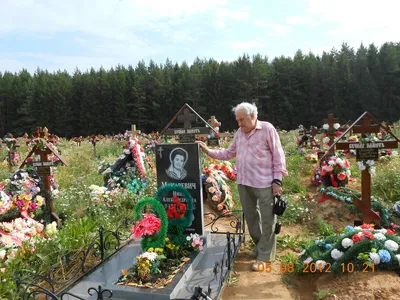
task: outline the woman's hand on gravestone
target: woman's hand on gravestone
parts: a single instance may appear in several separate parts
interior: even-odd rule
[[[196,143],[198,143],[203,151],[203,152],[208,153],[209,149],[205,143],[201,141],[196,141]]]

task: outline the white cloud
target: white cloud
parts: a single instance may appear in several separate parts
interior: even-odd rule
[[[290,16],[285,19],[286,23],[291,24],[289,25],[305,24],[310,22],[309,18],[305,17],[294,16]]]
[[[268,25],[262,20],[257,20],[253,21],[254,25],[258,26],[259,27],[267,27]]]
[[[134,32],[141,29],[145,29],[159,25],[168,26],[170,22],[176,22],[183,18],[217,9],[227,1],[225,0],[194,0],[190,1],[182,0],[173,0],[169,1],[159,0],[146,1],[138,0],[87,0],[83,1],[73,0],[63,2],[50,0],[34,1],[23,1],[3,0],[1,5],[0,16],[1,23],[0,34],[15,31],[23,31],[49,33],[64,31],[73,32],[81,32],[103,37],[124,40],[131,40],[137,37]]]
[[[269,24],[262,20],[256,20],[252,23],[258,27],[265,28],[269,30],[268,35],[273,36],[282,36],[287,34],[290,30],[290,26],[279,24]]]
[[[261,38],[256,38],[258,39],[247,41],[231,41],[230,44],[231,47],[237,49],[242,49],[259,48],[263,47],[266,45],[263,39]]]
[[[250,15],[249,12],[245,11],[240,11],[230,10],[224,8],[220,9],[219,9],[217,14],[216,21],[216,26],[220,28],[226,27],[225,26],[225,20],[227,19],[231,19],[241,21],[246,21],[248,20]]]
[[[285,25],[277,24],[271,24],[270,28],[273,30],[268,33],[268,34],[274,36],[281,36],[285,35],[290,31],[290,27]]]
[[[46,50],[28,55],[19,53],[3,53],[2,59],[1,70],[22,68],[20,61],[33,61],[28,70],[33,71],[38,63],[50,70],[65,69],[72,71],[77,65],[81,70],[92,66],[96,68],[101,66],[108,67],[119,63],[134,64],[141,59],[147,60],[157,55],[162,59],[174,53],[171,43],[165,43],[144,34],[149,32],[156,33],[160,36],[177,42],[190,41],[192,38],[190,29],[184,27],[184,23],[197,15],[203,15],[212,12],[216,12],[226,4],[227,0],[172,0],[168,1],[160,0],[145,1],[141,0],[75,0],[63,1],[43,0],[39,1],[27,0],[16,1],[12,0],[2,0],[0,12],[0,39],[5,35],[17,35],[37,39],[44,39],[58,37],[62,38],[64,33],[68,33],[69,38],[72,42],[71,47],[77,46],[80,56],[68,55],[59,55],[55,52],[48,54]],[[242,14],[227,13],[227,17],[238,19],[244,18]]]
[[[339,0],[335,1],[307,0],[308,4],[307,12],[310,16],[331,25],[331,29],[327,33],[334,37],[347,41],[354,40],[359,44],[362,39],[367,43],[374,43],[379,44],[388,41],[396,41],[399,39],[398,30],[400,27],[400,19],[397,14],[400,10],[400,1],[396,0],[387,0],[379,2],[371,0]]]

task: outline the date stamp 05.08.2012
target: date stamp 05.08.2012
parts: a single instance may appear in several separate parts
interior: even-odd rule
[[[353,273],[354,271],[365,272],[375,272],[374,264],[369,262],[359,263],[354,263],[350,262],[348,263],[342,263],[340,266],[340,271],[344,273]],[[304,273],[331,273],[331,265],[328,261],[326,264],[312,262],[310,263],[304,263],[303,268],[301,272]],[[294,273],[295,267],[293,263],[287,263],[279,262],[279,272],[284,273]],[[275,267],[269,262],[258,262],[258,272],[266,272],[268,273],[273,271]]]

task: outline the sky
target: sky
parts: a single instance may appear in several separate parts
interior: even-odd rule
[[[174,63],[186,62],[190,65],[197,57],[222,61],[233,61],[245,53],[251,56],[258,53],[271,59],[277,56],[292,56],[299,49],[306,53],[320,54],[333,48],[339,49],[344,41],[356,49],[362,42],[365,46],[374,43],[378,46],[387,41],[396,42],[400,40],[399,30],[400,26],[400,0],[337,0],[333,1],[319,0],[138,0],[0,0],[0,71],[18,72],[24,68],[33,73],[38,68],[51,71],[66,70],[71,73],[77,68],[82,71],[102,67],[106,69],[119,65],[136,66],[141,59],[147,63],[151,60],[158,64],[166,62],[167,58]]]

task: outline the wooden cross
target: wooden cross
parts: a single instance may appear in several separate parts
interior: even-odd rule
[[[17,151],[17,148],[20,147],[20,146],[16,144],[17,142],[18,141],[14,138],[12,138],[12,139],[8,146],[8,163],[10,173],[12,169],[12,164],[11,162],[12,158],[12,154]]]
[[[319,133],[319,129],[315,126],[312,126],[311,130],[311,134],[313,138],[314,137]]]
[[[183,123],[184,129],[187,129],[192,127],[191,121],[196,121],[196,116],[195,114],[191,114],[189,108],[184,108],[183,113],[183,115],[179,115],[177,118],[177,119],[179,123]]]
[[[329,143],[329,147],[332,145],[335,139],[336,135],[336,133],[333,125],[336,123],[338,123],[338,119],[336,118],[334,118],[334,114],[328,114],[328,119],[325,119],[323,120],[324,124],[328,124],[329,126],[328,130],[327,131],[327,136],[328,136],[330,140]],[[333,154],[335,153],[335,148],[333,147],[331,148],[330,148],[328,153]]]
[[[354,125],[353,128],[353,133],[359,133],[363,135],[361,136],[365,136],[366,133],[379,133],[380,131],[380,126],[377,124],[371,125],[371,117],[368,115],[367,115],[362,118],[362,124],[360,125]]]
[[[49,160],[49,155],[52,154],[56,156],[60,161],[64,165],[68,165],[59,155],[50,145],[51,144],[46,143],[45,148],[41,149],[39,146],[35,145],[29,153],[19,168],[22,169],[26,164],[28,159],[34,154],[40,156],[40,161],[32,163],[34,167],[37,167],[38,176],[42,178],[44,189],[49,195],[51,192],[51,183],[50,179],[51,171],[50,166],[53,166],[55,164]],[[59,223],[60,219],[54,211],[54,205],[51,200],[51,198],[46,198],[46,204],[49,208],[51,220]],[[41,137],[41,138],[45,137],[45,134],[48,134],[48,130],[46,129],[47,133],[44,132],[40,126],[35,133],[34,136],[38,138]]]
[[[364,143],[356,142],[343,142],[335,144],[338,150],[346,150],[355,149],[357,153],[357,160],[365,162],[368,160],[378,160],[379,156],[379,150],[384,149],[398,149],[399,140],[393,135],[395,139],[394,141],[377,141]],[[362,218],[364,223],[372,223],[380,225],[380,216],[371,209],[371,176],[367,168],[361,172],[362,174],[361,185],[362,195],[361,199],[354,197],[354,203],[357,208],[359,208],[362,213]],[[368,133],[376,133],[380,131],[381,125],[371,125],[371,115],[364,113],[361,125],[353,125],[353,133],[360,133],[364,136]],[[356,123],[361,119],[359,118]]]
[[[45,135],[45,134],[42,129],[42,126],[41,128],[40,126],[34,134],[35,137],[39,138],[43,138]]]
[[[139,136],[141,133],[141,131],[140,130],[136,130],[136,125],[134,124],[132,125],[131,126],[131,131],[129,133],[133,136],[131,137],[136,138],[138,134]]]

